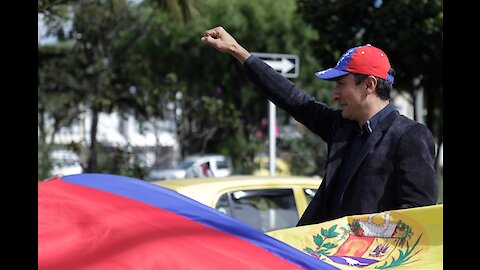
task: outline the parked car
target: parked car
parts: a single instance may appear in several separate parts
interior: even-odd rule
[[[82,173],[83,169],[80,163],[80,158],[74,151],[65,149],[54,149],[50,154],[50,158],[52,165],[52,167],[49,174],[53,176],[58,174],[65,175],[77,174]]]
[[[210,178],[178,179],[170,181],[156,181],[152,183],[174,190],[241,221],[263,232],[286,228],[295,226],[319,187],[321,179],[312,177],[294,176],[285,177],[281,176],[266,176],[262,177],[252,176],[231,176],[222,178]]]
[[[201,154],[188,156],[177,164],[174,168],[168,169],[159,169],[151,171],[148,177],[150,181],[157,180],[166,180],[201,177],[223,177],[231,175],[233,172],[233,166],[230,158],[219,154],[205,154],[201,155]]]

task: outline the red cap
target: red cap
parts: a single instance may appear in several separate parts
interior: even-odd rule
[[[367,44],[367,45],[351,48],[341,57],[334,68],[330,68],[325,70],[314,73],[317,77],[328,80],[333,79],[348,74],[353,73],[376,76],[389,81],[393,84],[394,80],[393,76],[389,75],[388,72],[391,66],[388,57],[383,51],[376,47]]]

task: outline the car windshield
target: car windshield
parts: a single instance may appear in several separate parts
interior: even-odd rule
[[[175,169],[186,169],[191,166],[194,162],[192,161],[182,161],[178,163],[175,167]]]

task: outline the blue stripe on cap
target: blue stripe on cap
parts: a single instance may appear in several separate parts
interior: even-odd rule
[[[351,72],[338,70],[335,68],[329,68],[329,69],[317,72],[314,74],[319,78],[327,80],[339,77],[350,73]]]
[[[394,82],[394,77],[392,75],[388,74],[387,75],[387,80],[393,84]]]
[[[355,47],[350,49],[345,53],[344,53],[337,63],[335,69],[343,71],[346,71],[347,68],[351,58],[356,49],[360,47]]]

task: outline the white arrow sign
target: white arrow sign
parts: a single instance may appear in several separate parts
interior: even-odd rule
[[[285,58],[281,58],[281,60],[279,61],[265,60],[263,61],[274,69],[281,73],[286,73],[290,71],[295,66],[294,63],[293,63]]]
[[[253,52],[254,55],[263,60],[266,64],[270,66],[275,70],[282,74],[285,77],[290,78],[294,78],[298,77],[299,65],[299,59],[297,55],[283,54],[261,53]]]

